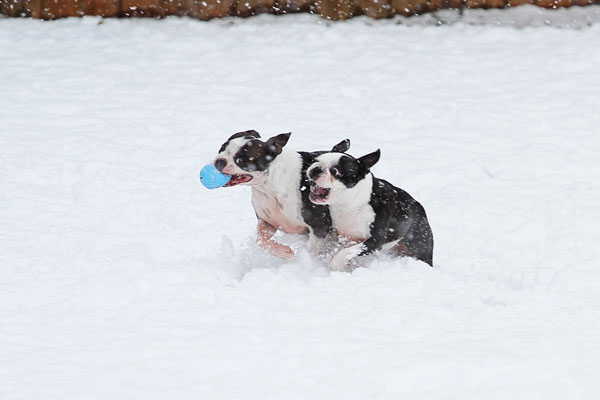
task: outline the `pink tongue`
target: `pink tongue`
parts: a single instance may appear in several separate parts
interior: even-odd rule
[[[314,188],[313,192],[317,194],[322,195],[326,193],[326,189],[324,188],[318,187],[314,187]]]
[[[233,175],[231,180],[230,182],[235,184],[244,183],[249,181],[253,178],[251,176],[247,175]]]

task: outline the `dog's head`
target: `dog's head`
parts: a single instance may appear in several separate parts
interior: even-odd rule
[[[353,188],[370,173],[370,168],[377,163],[380,157],[380,149],[374,152],[361,157],[357,159],[345,153],[333,152],[323,154],[317,157],[315,162],[307,169],[307,177],[311,183],[309,197],[312,202],[316,204],[335,204],[344,201],[347,196],[352,194],[348,191]]]
[[[232,176],[231,180],[225,185],[226,187],[242,184],[255,185],[263,183],[267,173],[268,168],[275,158],[281,154],[283,148],[288,142],[291,133],[280,134],[270,138],[266,141],[262,141],[258,132],[252,130],[240,132],[233,135],[222,145],[217,156],[214,161],[215,168],[225,174]]]

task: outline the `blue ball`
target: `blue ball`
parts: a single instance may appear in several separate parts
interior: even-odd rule
[[[207,164],[200,172],[200,181],[206,188],[210,189],[214,189],[222,187],[230,181],[231,176],[222,173],[215,168],[213,164]]]

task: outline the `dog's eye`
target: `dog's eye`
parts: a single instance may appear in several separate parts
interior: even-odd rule
[[[243,159],[240,157],[239,157],[235,159],[235,163],[239,165],[241,165],[243,163]]]
[[[341,173],[337,167],[332,167],[330,170],[331,174],[335,177],[337,178],[341,176]]]

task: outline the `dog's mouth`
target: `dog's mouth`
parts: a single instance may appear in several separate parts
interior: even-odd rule
[[[322,204],[326,203],[327,200],[330,192],[330,189],[321,187],[312,182],[310,188],[309,199],[314,203],[318,204]]]
[[[225,187],[229,187],[244,183],[250,182],[253,178],[253,176],[248,174],[243,174],[239,175],[235,174],[231,175],[231,179],[229,181],[225,186]]]

